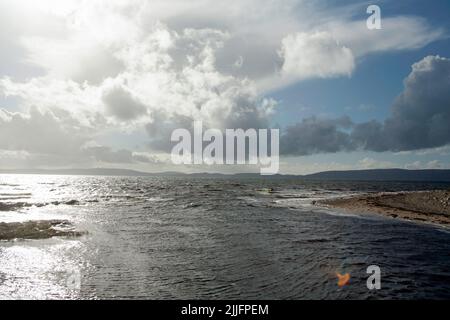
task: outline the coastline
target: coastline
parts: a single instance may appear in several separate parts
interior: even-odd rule
[[[437,190],[435,191],[423,191],[382,193],[368,194],[361,195],[343,198],[331,199],[319,201],[317,204],[352,212],[377,214],[392,218],[418,222],[434,224],[446,227],[450,227],[450,190]]]

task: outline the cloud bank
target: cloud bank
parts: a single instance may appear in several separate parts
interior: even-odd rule
[[[324,119],[310,118],[287,128],[281,139],[283,154],[302,155],[343,151],[363,150],[380,152],[387,151],[395,152],[425,149],[445,146],[450,143],[450,59],[437,56],[428,56],[412,66],[412,70],[404,82],[404,90],[397,98],[391,107],[390,115],[384,122],[372,121],[356,124],[351,122],[348,118],[336,119]]]

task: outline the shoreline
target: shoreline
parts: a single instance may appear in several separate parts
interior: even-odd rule
[[[368,213],[376,214],[396,219],[400,219],[409,221],[434,224],[445,227],[450,227],[450,190],[438,190],[434,191],[391,192],[368,194],[342,198],[323,200],[317,202],[318,205],[324,205],[328,207],[342,209],[349,212]]]

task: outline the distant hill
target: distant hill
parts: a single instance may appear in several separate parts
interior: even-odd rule
[[[450,170],[416,170],[394,169],[374,169],[372,170],[335,171],[330,171],[317,173],[304,176],[302,177],[310,180],[340,180],[363,181],[427,181],[446,182],[450,181]]]
[[[90,169],[30,169],[4,170],[0,169],[0,173],[9,174],[31,174],[54,175],[83,175],[106,176],[157,176],[164,177],[187,176],[197,178],[242,178],[273,179],[287,179],[320,180],[362,181],[408,181],[441,182],[450,182],[450,170],[416,170],[394,169],[353,170],[347,171],[330,171],[322,172],[306,175],[286,175],[262,176],[257,173],[242,173],[231,175],[216,173],[198,173],[188,174],[177,172],[171,172],[151,173],[125,169],[101,168],[92,168]]]

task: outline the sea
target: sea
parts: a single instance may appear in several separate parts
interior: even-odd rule
[[[84,233],[78,237],[55,237],[47,239],[17,239],[0,242],[0,299],[302,299],[450,299],[450,230],[442,227],[363,213],[348,213],[316,204],[318,200],[384,191],[401,191],[450,189],[449,183],[310,181],[292,178],[196,177],[187,176],[145,177],[21,175],[0,175],[0,223],[61,219],[70,221],[75,229]],[[367,285],[369,266],[379,266],[380,288],[370,290]],[[349,274],[350,280],[343,287],[337,284],[337,274]]]

